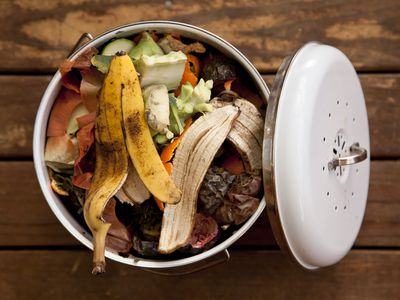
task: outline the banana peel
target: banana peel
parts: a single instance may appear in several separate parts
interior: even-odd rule
[[[96,155],[95,170],[91,185],[88,191],[84,206],[84,214],[85,220],[91,231],[93,236],[94,255],[93,256],[93,275],[105,272],[105,239],[111,224],[105,222],[102,216],[105,207],[110,198],[116,193],[127,177],[128,171],[128,156],[125,145],[122,121],[122,117],[121,96],[124,86],[129,79],[129,74],[121,61],[118,57],[114,57],[104,82],[100,96],[97,116],[95,133],[96,143]]]
[[[118,57],[130,73],[130,80],[122,91],[122,103],[123,119],[126,136],[126,146],[132,162],[140,177],[146,187],[154,197],[165,203],[172,204],[179,202],[181,193],[174,183],[165,169],[155,146],[147,123],[145,119],[145,109],[139,80],[135,69],[131,59],[126,55]]]
[[[167,203],[177,203],[180,199],[181,193],[169,176],[162,163],[152,139],[144,114],[145,110],[139,80],[135,68],[129,56],[123,53],[118,53],[113,58],[110,64],[109,70],[105,78],[100,96],[95,132],[96,142],[96,159],[94,176],[84,205],[84,214],[85,220],[92,233],[94,250],[93,261],[93,274],[105,273],[105,239],[111,224],[106,222],[103,218],[103,212],[109,199],[113,197],[123,184],[128,174],[128,154],[143,183],[152,194],[161,201]]]

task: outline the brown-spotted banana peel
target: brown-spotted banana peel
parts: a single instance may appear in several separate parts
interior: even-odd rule
[[[152,139],[144,114],[144,107],[139,80],[131,59],[125,53],[119,53],[112,60],[107,74],[105,78],[100,96],[98,112],[96,119],[96,162],[94,176],[84,206],[84,214],[85,220],[93,235],[94,254],[93,259],[93,273],[97,274],[105,272],[105,240],[110,224],[105,222],[101,215],[109,199],[117,192],[124,182],[128,173],[128,153],[141,179],[150,192],[161,201],[168,203],[177,203],[180,198],[180,192],[175,185],[163,166]]]
[[[96,155],[95,170],[91,185],[86,198],[84,206],[84,214],[85,220],[91,231],[93,236],[93,275],[105,272],[105,239],[109,228],[111,224],[105,222],[102,217],[105,206],[111,197],[116,193],[127,177],[128,169],[128,156],[124,139],[122,118],[121,95],[125,82],[129,80],[130,74],[120,58],[117,56],[112,59],[108,73],[104,81],[102,90],[100,95],[95,130],[96,146]]]
[[[181,193],[174,183],[165,169],[153,141],[145,116],[145,108],[138,77],[132,61],[129,56],[126,55],[119,58],[124,61],[124,65],[130,72],[129,76],[130,80],[126,82],[125,87],[122,91],[122,102],[123,120],[126,137],[126,143],[127,149],[134,167],[146,187],[154,197],[165,203],[173,204],[179,202]]]

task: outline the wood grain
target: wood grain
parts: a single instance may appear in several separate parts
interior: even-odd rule
[[[399,299],[400,291],[400,251],[353,251],[340,263],[333,267],[314,272],[303,271],[289,261],[287,257],[277,251],[232,251],[230,261],[200,272],[184,276],[168,277],[154,274],[128,266],[109,261],[107,266],[108,270],[106,274],[95,278],[90,274],[91,258],[89,251],[0,251],[0,258],[2,262],[0,268],[0,288],[3,300],[20,299],[87,299],[91,297],[98,299],[227,299],[388,299]]]
[[[365,217],[358,237],[356,241],[355,245],[361,247],[400,247],[400,188],[398,184],[400,176],[400,160],[395,161],[373,161],[371,165],[370,183],[368,199]],[[252,246],[256,245],[261,246],[275,245],[271,231],[265,221],[264,216],[260,216],[256,223],[236,245],[241,245]]]
[[[1,218],[0,235],[0,247],[9,246],[61,246],[78,245],[77,241],[66,231],[51,212],[42,195],[35,176],[32,162],[0,162],[0,214]],[[371,168],[371,180],[369,196],[365,219],[358,239],[356,243],[357,246],[392,247],[400,247],[400,187],[397,182],[400,177],[400,161],[374,161]],[[253,227],[237,242],[236,246],[250,246],[263,247],[276,244],[263,214]]]
[[[37,76],[0,76],[0,101],[1,105],[0,114],[0,157],[32,157],[32,142],[33,126],[37,110],[43,93],[51,77]]]
[[[400,0],[335,0],[331,1],[267,0],[168,1],[146,0],[0,0],[0,204],[0,299],[197,299],[400,299],[400,136]],[[42,95],[51,77],[46,75],[54,71],[83,31],[96,35],[122,24],[152,19],[173,20],[193,24],[212,31],[238,47],[262,73],[274,73],[285,55],[312,39],[336,46],[348,56],[359,72],[366,98],[370,129],[372,158],[369,197],[364,221],[356,245],[339,265],[316,272],[302,271],[277,249],[264,213],[252,228],[232,247],[230,262],[188,276],[164,277],[131,267],[108,261],[108,272],[103,276],[94,278],[90,273],[92,253],[77,242],[62,226],[51,211],[40,190],[33,167],[31,146],[34,119]],[[270,86],[274,77],[269,75],[264,77]]]
[[[17,1],[0,1],[0,25],[2,32],[0,39],[0,71],[7,72],[33,71],[38,72],[54,70],[83,32],[89,32],[96,35],[120,25],[137,21],[158,19],[184,22],[199,26],[219,35],[236,46],[263,72],[276,70],[285,55],[312,39],[334,45],[344,51],[350,58],[359,70],[400,70],[400,59],[398,51],[400,47],[400,3],[396,0],[379,1],[371,0],[361,2],[356,0],[316,1],[278,1],[274,0],[236,1],[151,1],[100,0],[96,1],[84,0],[67,1],[55,0],[21,0]]]
[[[36,111],[43,93],[50,79],[50,76],[0,76],[0,86],[8,87],[4,89],[0,89],[0,98],[2,105],[0,112],[0,157],[9,158],[28,157],[32,157],[32,132]],[[371,139],[371,149],[373,157],[400,157],[400,74],[368,74],[366,75],[360,75],[366,98],[369,120]],[[270,87],[273,80],[273,76],[264,76]]]
[[[52,213],[43,196],[40,189],[33,166],[33,162],[0,162],[0,214],[1,218],[0,235],[0,246],[19,246],[68,245],[78,245],[78,242],[70,235],[66,231]]]

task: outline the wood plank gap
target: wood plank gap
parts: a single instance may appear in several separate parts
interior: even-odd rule
[[[39,70],[41,71],[35,70],[22,70],[14,71],[0,70],[0,76],[44,76],[53,76],[57,70],[58,69],[51,69],[47,70]]]
[[[14,156],[9,157],[7,156],[0,156],[0,161],[7,162],[33,162],[33,157],[31,156],[20,156],[22,157]]]
[[[89,252],[89,249],[82,245],[53,245],[55,246],[47,245],[33,245],[29,246],[0,246],[0,252],[3,251],[77,251],[88,250]]]
[[[380,250],[387,251],[396,251],[400,250],[400,246],[358,246],[356,245],[352,247],[352,250],[357,250],[374,251],[382,251]]]

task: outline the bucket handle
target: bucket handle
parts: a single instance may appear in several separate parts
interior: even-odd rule
[[[86,40],[90,41],[93,40],[93,36],[89,33],[85,32],[86,33],[83,33],[72,48],[68,55],[69,58],[84,42]]]

